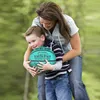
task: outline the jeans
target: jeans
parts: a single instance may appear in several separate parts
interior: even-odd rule
[[[89,98],[85,88],[85,86],[82,81],[82,57],[80,56],[78,56],[69,61],[70,65],[71,65],[72,71],[69,75],[69,79],[71,80],[69,80],[70,82],[72,93],[75,100],[89,100]],[[38,99],[41,100],[47,100],[45,99],[45,95],[44,80],[44,75],[40,75],[42,76],[38,76]]]
[[[38,75],[38,100],[46,100],[45,91],[45,78],[43,73],[40,75]]]
[[[85,88],[85,86],[82,81],[82,57],[80,56],[78,56],[69,61],[70,65],[71,65],[72,71],[69,75],[70,83],[73,96],[75,100],[89,100],[89,98]]]
[[[51,79],[45,79],[45,88],[46,96],[46,100],[72,100],[72,98],[70,86],[69,81],[68,74],[62,74],[64,75],[60,75],[55,78]]]

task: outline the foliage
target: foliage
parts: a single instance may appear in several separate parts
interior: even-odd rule
[[[25,26],[24,25],[26,21],[27,17],[24,20],[24,14],[20,12],[19,8],[20,9],[22,9],[24,7],[24,3],[23,2],[19,0],[15,0],[11,1],[12,0],[9,0],[5,1],[0,1],[0,25],[1,23],[0,30],[0,48],[1,46],[0,53],[0,64],[1,68],[0,75],[1,82],[0,83],[0,96],[4,96],[0,98],[2,98],[2,100],[8,98],[6,97],[15,98],[20,98],[19,100],[23,97],[21,96],[17,96],[23,94],[24,82],[24,71],[22,65],[22,60],[24,47],[21,45],[26,44],[22,41],[22,37],[21,34],[27,25]],[[22,27],[23,25],[24,27]],[[13,96],[14,95],[16,96]]]

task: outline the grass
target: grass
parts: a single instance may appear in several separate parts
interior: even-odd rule
[[[91,73],[85,72],[83,72],[83,79],[84,77],[83,81],[84,80],[87,87],[88,95],[89,93],[90,100],[100,100],[100,87],[99,89],[100,82],[92,72]]]
[[[83,78],[84,82],[86,85],[87,89],[90,99],[91,100],[100,100],[100,86],[99,88],[100,82],[100,60],[99,62],[100,56],[99,58],[100,52],[100,19],[99,21],[100,17],[100,12],[99,14],[100,8],[100,4],[99,0],[87,0],[85,1],[86,6],[84,10],[85,10],[85,21],[86,27],[84,28],[85,32],[85,36],[84,47],[85,50],[84,51],[83,70]]]

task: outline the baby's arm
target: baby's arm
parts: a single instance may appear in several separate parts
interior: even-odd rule
[[[46,64],[44,64],[40,62],[38,65],[39,67],[40,65],[40,69],[44,71],[48,70],[52,70],[52,71],[56,70],[60,70],[62,67],[62,61],[55,62],[57,63],[53,65],[51,65],[46,59]]]
[[[60,70],[62,67],[63,53],[62,49],[61,48],[58,44],[53,44],[52,46],[52,50],[54,53],[56,57],[56,64],[52,65],[47,61],[46,60],[46,64],[41,63],[37,66],[43,67],[40,69],[47,70],[54,70],[52,71],[56,70]]]

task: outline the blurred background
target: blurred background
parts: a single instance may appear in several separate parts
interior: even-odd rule
[[[99,62],[100,56],[100,1],[98,0],[48,0],[0,0],[0,100],[37,100],[37,77],[33,78],[26,71],[23,67],[23,56],[25,51],[27,47],[27,44],[24,38],[23,39],[23,34],[31,24],[33,19],[36,15],[35,11],[42,2],[47,1],[53,1],[60,5],[63,10],[63,12],[71,16],[75,21],[77,25],[80,29],[79,33],[80,33],[82,45],[83,65],[83,72],[82,77],[87,89],[90,99],[91,100],[100,100],[100,67],[100,60]]]

